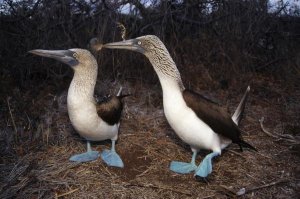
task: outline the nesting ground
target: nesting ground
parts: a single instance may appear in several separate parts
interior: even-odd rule
[[[300,95],[298,87],[287,88],[283,82],[261,76],[256,76],[252,84],[252,88],[241,127],[244,132],[242,137],[258,149],[257,153],[249,151],[240,152],[238,146],[232,144],[213,163],[213,173],[209,177],[207,182],[197,181],[192,174],[182,175],[171,172],[168,168],[172,160],[190,161],[191,153],[189,147],[179,140],[168,124],[163,114],[161,89],[159,85],[150,85],[130,82],[122,83],[125,93],[133,93],[131,97],[126,98],[118,142],[116,148],[124,162],[126,168],[122,169],[108,167],[99,159],[93,162],[81,164],[73,163],[68,160],[71,155],[85,151],[85,142],[76,134],[69,121],[66,108],[67,85],[60,90],[50,85],[43,85],[37,89],[23,92],[16,88],[2,99],[1,118],[0,198],[200,198],[296,198],[299,191],[299,147],[300,124],[298,115],[300,111],[299,104]],[[217,99],[227,105],[232,113],[243,95],[246,85],[233,85],[227,90],[206,88],[202,85],[201,93],[209,93],[211,99]],[[110,140],[93,144],[94,149],[101,151],[111,146]],[[203,150],[198,156],[198,164],[208,152]],[[118,84],[104,83],[113,87],[115,93],[119,88]],[[265,117],[263,132],[259,121],[262,117]],[[200,91],[201,86],[195,90]]]

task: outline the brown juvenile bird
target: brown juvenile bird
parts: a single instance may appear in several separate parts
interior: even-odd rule
[[[115,141],[117,140],[120,120],[123,107],[121,100],[124,96],[121,95],[122,87],[120,89],[117,96],[109,96],[105,97],[97,103],[94,97],[94,89],[96,84],[98,69],[98,65],[96,60],[92,54],[88,50],[75,48],[77,49],[61,50],[42,50],[38,49],[29,51],[30,53],[45,57],[47,57],[55,59],[69,65],[74,71],[74,75],[69,88],[67,99],[68,113],[73,126],[79,134],[87,140],[87,152],[75,155],[70,158],[71,161],[84,162],[95,160],[99,157],[98,151],[93,151],[91,148],[90,141],[100,141],[108,139],[112,140],[112,145],[111,150],[106,150],[101,153],[101,156],[105,163],[111,166],[120,167],[124,167],[123,162],[115,150]]]

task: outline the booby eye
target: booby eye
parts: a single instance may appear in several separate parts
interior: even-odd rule
[[[141,45],[143,43],[140,41],[138,41],[138,45]]]
[[[78,58],[78,54],[76,52],[75,54],[74,52],[73,57],[77,59]]]

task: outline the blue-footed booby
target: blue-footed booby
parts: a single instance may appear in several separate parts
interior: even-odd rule
[[[114,49],[126,49],[142,53],[148,58],[159,78],[163,93],[163,106],[165,115],[168,122],[175,132],[185,143],[189,144],[193,153],[191,162],[189,163],[174,161],[171,162],[170,169],[175,172],[184,174],[194,172],[196,176],[206,178],[212,171],[212,158],[221,154],[221,150],[227,146],[232,142],[238,144],[240,148],[245,147],[255,150],[256,149],[241,138],[241,130],[237,127],[243,111],[250,87],[249,86],[243,98],[232,118],[224,107],[223,108],[193,91],[185,88],[181,79],[180,74],[175,64],[163,42],[157,37],[153,35],[147,35],[138,38],[106,44],[102,47]],[[196,156],[200,149],[212,150],[212,152],[205,157],[198,167],[196,164]]]
[[[71,161],[82,162],[86,162],[96,160],[99,156],[98,151],[92,151],[90,141],[100,141],[108,139],[112,140],[112,145],[111,150],[104,150],[100,155],[106,164],[110,166],[120,167],[124,167],[123,162],[115,150],[115,143],[118,137],[119,124],[123,107],[121,100],[123,96],[121,95],[122,87],[120,89],[117,96],[108,96],[103,98],[100,102],[96,102],[94,96],[94,89],[96,84],[98,69],[98,65],[96,60],[92,54],[88,50],[75,48],[77,49],[61,50],[44,50],[38,49],[29,51],[30,53],[41,56],[55,59],[69,65],[74,71],[74,75],[68,90],[67,101],[68,114],[71,122],[76,131],[87,140],[87,152],[81,154],[73,155],[70,159]]]

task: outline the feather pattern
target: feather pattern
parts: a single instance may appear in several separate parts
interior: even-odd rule
[[[109,43],[104,45],[105,48],[112,48],[127,49],[143,53],[149,60],[158,76],[163,92],[163,102],[165,115],[169,123],[179,137],[184,141],[190,145],[192,149],[197,151],[202,148],[213,150],[215,152],[219,152],[228,145],[228,140],[238,144],[242,148],[243,146],[254,149],[251,145],[243,141],[241,137],[241,131],[237,125],[241,118],[247,96],[244,97],[232,119],[228,113],[227,109],[222,108],[215,103],[192,91],[185,88],[182,81],[179,71],[175,63],[167,49],[161,40],[157,37],[153,35],[147,35],[133,39],[120,42]],[[219,140],[223,138],[227,139],[225,144]]]
[[[216,133],[230,139],[234,143],[238,144],[242,151],[242,146],[250,148],[256,150],[255,148],[241,139],[241,131],[238,127],[236,123],[234,122],[226,109],[217,105],[217,104],[211,102],[202,96],[195,92],[187,89],[183,91],[183,97],[188,107],[190,107],[200,119],[204,122]]]
[[[232,120],[230,116],[225,108],[221,107],[214,103],[212,103],[205,98],[199,94],[187,89],[183,91],[183,97],[188,107],[190,107],[202,121],[206,123],[214,132],[232,140],[234,143],[238,143],[240,140],[240,133],[241,133],[237,126]]]
[[[107,123],[111,125],[113,125],[119,123],[120,120],[123,107],[120,97],[114,96],[105,96],[101,101],[96,104],[96,109],[99,116],[99,117]]]

